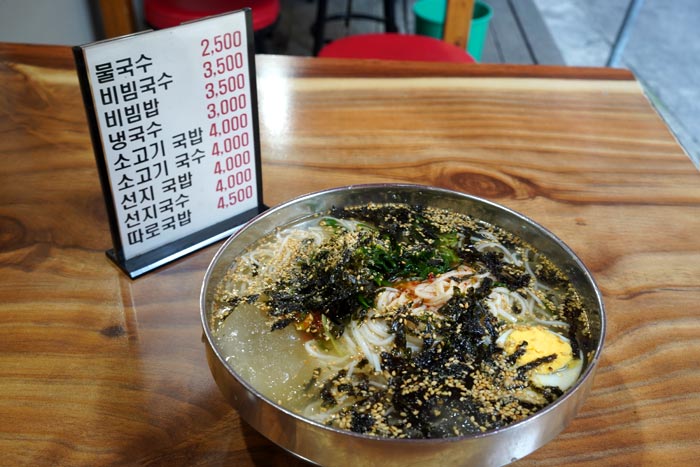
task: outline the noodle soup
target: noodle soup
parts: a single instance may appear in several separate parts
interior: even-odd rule
[[[286,408],[325,425],[369,435],[396,438],[442,438],[492,430],[520,421],[554,401],[576,382],[587,358],[581,349],[590,335],[586,313],[577,292],[551,261],[517,237],[483,221],[442,209],[400,204],[372,204],[333,210],[278,230],[254,244],[236,260],[218,286],[210,322],[217,345],[230,367],[262,394]]]

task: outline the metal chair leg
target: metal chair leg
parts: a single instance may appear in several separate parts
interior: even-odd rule
[[[614,67],[618,64],[625,47],[629,39],[629,36],[635,20],[639,13],[644,2],[644,0],[631,0],[629,4],[621,26],[618,32],[608,59],[606,66],[610,67]]]
[[[396,23],[395,6],[395,0],[384,0],[384,14],[385,32],[398,32],[398,28]]]
[[[359,13],[352,14],[352,0],[349,0],[346,4],[346,13],[339,17],[345,21],[347,26],[351,18],[358,18],[368,20],[380,21],[384,23],[386,32],[398,32],[398,27],[396,22],[395,5],[395,0],[383,0],[384,17],[380,18],[372,15]],[[312,26],[311,30],[313,37],[313,48],[312,52],[315,57],[324,45],[325,41],[325,25],[326,21],[340,18],[334,15],[331,19],[327,15],[327,0],[318,0],[315,23]]]
[[[312,26],[312,32],[314,40],[312,53],[315,57],[324,45],[325,37],[325,24],[327,13],[327,0],[318,0],[316,19],[315,22]]]

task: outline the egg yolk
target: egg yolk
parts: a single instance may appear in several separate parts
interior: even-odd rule
[[[570,362],[573,358],[571,344],[560,336],[544,327],[538,326],[522,326],[513,328],[509,333],[503,344],[504,349],[508,355],[512,355],[524,341],[526,343],[525,352],[517,359],[516,364],[521,366],[543,357],[556,354],[556,359],[550,362],[539,365],[535,371],[538,373],[551,373],[562,368]]]

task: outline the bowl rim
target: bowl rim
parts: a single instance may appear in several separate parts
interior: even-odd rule
[[[548,229],[532,219],[515,210],[481,197],[454,190],[420,184],[398,183],[373,183],[340,186],[311,192],[294,197],[259,214],[245,223],[230,236],[219,248],[207,267],[200,291],[200,317],[203,333],[211,350],[219,361],[227,370],[245,389],[277,410],[299,421],[313,426],[318,429],[327,430],[343,436],[350,436],[370,442],[383,443],[414,444],[457,443],[468,439],[472,440],[483,439],[499,435],[508,431],[513,431],[525,425],[534,423],[554,411],[572,397],[576,390],[592,377],[598,366],[604,345],[606,333],[606,313],[601,291],[592,274],[585,264],[571,248]],[[476,433],[440,438],[395,438],[364,434],[325,425],[288,409],[262,394],[230,366],[215,343],[211,329],[207,321],[206,298],[207,286],[213,270],[230,243],[259,220],[305,200],[340,192],[366,189],[375,190],[423,190],[471,200],[475,202],[485,204],[514,216],[531,225],[559,246],[577,266],[592,288],[600,314],[600,335],[595,346],[593,355],[574,384],[555,400],[533,414],[523,419],[505,426]]]

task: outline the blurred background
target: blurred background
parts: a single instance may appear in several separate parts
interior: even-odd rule
[[[629,69],[635,74],[650,100],[667,123],[696,166],[700,168],[700,39],[697,32],[700,22],[700,0],[637,0],[636,10],[631,7],[634,0],[483,0],[491,10],[487,33],[478,59],[484,63],[540,64],[607,67],[614,46],[618,44],[620,54],[612,65]],[[0,0],[0,42],[76,45],[92,42],[107,37],[99,0]],[[265,53],[306,56],[313,54],[313,37],[311,30],[317,11],[317,0],[280,0],[281,10],[278,21],[265,38]],[[325,37],[328,41],[348,35],[383,31],[383,23],[357,19],[327,22]],[[417,3],[427,0],[395,0],[397,26],[400,33],[415,33],[422,18],[416,15]],[[382,16],[382,2],[378,0],[328,0],[328,14],[344,14],[350,5],[353,12]],[[144,17],[143,0],[131,0],[135,30],[149,29]],[[625,17],[629,20],[623,36],[619,36]]]

